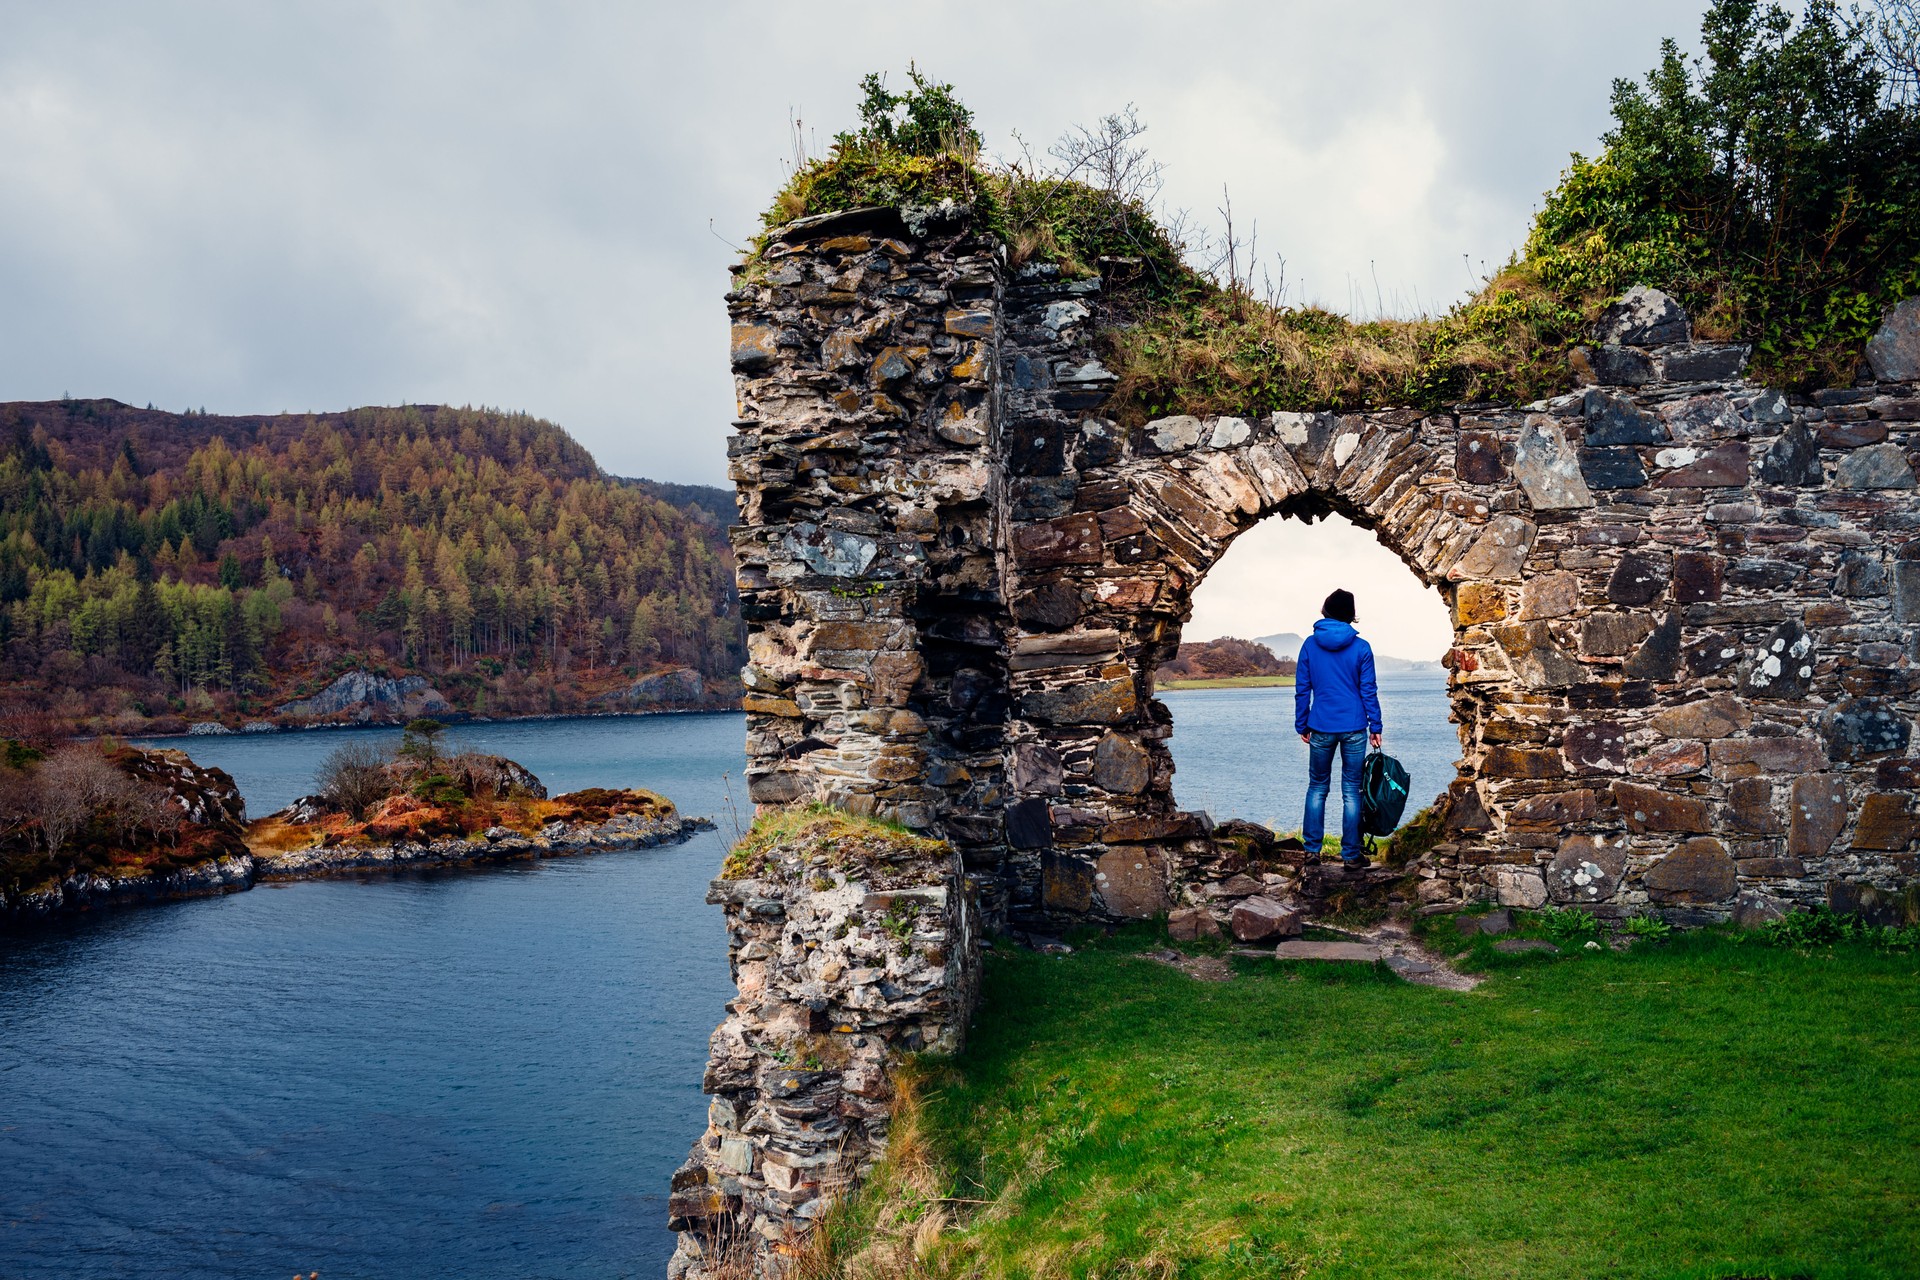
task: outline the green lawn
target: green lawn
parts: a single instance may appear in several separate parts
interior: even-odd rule
[[[901,1181],[944,1191],[962,1222],[935,1242],[923,1228],[920,1271],[944,1276],[1548,1277],[1915,1276],[1920,1266],[1920,959],[1845,945],[1800,954],[1698,934],[1618,954],[1507,957],[1476,951],[1492,976],[1473,994],[1404,985],[1378,969],[1238,960],[1233,981],[1210,984],[1128,954],[1155,940],[1139,931],[1059,957],[996,949],[989,965],[983,1010],[965,1056],[930,1068],[910,1145],[933,1160],[916,1178],[887,1177],[837,1231],[842,1259],[874,1215],[925,1216]]]
[[[1191,689],[1292,687],[1295,683],[1295,677],[1288,675],[1212,677],[1160,680],[1155,683],[1157,688],[1167,690],[1187,690]]]

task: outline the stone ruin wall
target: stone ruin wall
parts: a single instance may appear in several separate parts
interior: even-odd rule
[[[730,966],[739,993],[712,1038],[703,1090],[712,1095],[707,1128],[672,1179],[668,1226],[681,1235],[668,1273],[676,1280],[782,1274],[832,1200],[856,1184],[884,1152],[892,1104],[892,1071],[905,1052],[958,1052],[979,994],[981,928],[957,853],[941,846],[868,865],[836,865],[828,856],[776,847],[767,867],[741,878],[716,880],[708,899],[725,910]]]
[[[1798,398],[1741,382],[1742,348],[1690,341],[1685,317],[1656,295],[1616,309],[1609,338],[1574,357],[1590,388],[1540,405],[1157,421],[1125,431],[1103,412],[1113,381],[1093,342],[1128,264],[1108,263],[1105,282],[1018,268],[963,217],[870,210],[793,223],[728,294],[740,412],[729,450],[743,518],[734,535],[748,638],[749,787],[756,803],[821,799],[952,838],[992,926],[1150,916],[1176,903],[1187,870],[1210,856],[1209,820],[1172,804],[1169,711],[1152,697],[1152,671],[1175,649],[1193,590],[1237,534],[1265,517],[1343,514],[1372,531],[1448,601],[1456,627],[1449,686],[1463,745],[1459,777],[1428,782],[1445,797],[1445,839],[1415,867],[1421,904],[1572,902],[1607,917],[1650,909],[1693,923],[1894,888],[1913,877],[1920,764],[1910,753],[1920,669],[1920,503],[1913,484],[1920,441],[1920,306],[1903,306],[1872,349],[1879,381]]]

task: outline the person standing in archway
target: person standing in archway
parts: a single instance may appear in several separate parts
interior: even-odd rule
[[[1343,807],[1340,859],[1348,868],[1367,865],[1361,842],[1362,767],[1368,745],[1379,748],[1384,726],[1378,698],[1374,656],[1369,643],[1355,630],[1355,597],[1346,590],[1335,590],[1325,599],[1321,617],[1299,651],[1295,680],[1295,728],[1309,748],[1309,781],[1301,836],[1308,856],[1318,856],[1322,843],[1334,752],[1340,752]]]

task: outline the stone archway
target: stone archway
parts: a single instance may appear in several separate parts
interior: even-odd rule
[[[1567,902],[1615,916],[1653,907],[1681,921],[1762,915],[1788,904],[1892,889],[1913,874],[1920,769],[1909,753],[1919,690],[1920,540],[1913,462],[1920,452],[1920,396],[1911,382],[1879,381],[1796,399],[1740,381],[1741,348],[1689,341],[1685,316],[1656,296],[1619,309],[1577,363],[1598,386],[1536,406],[1155,420],[1126,430],[1104,412],[1115,380],[1097,350],[1104,282],[1009,268],[999,245],[955,215],[909,228],[894,210],[859,210],[785,228],[731,299],[740,416],[730,450],[744,517],[735,539],[748,641],[749,784],[756,802],[819,798],[945,834],[958,845],[989,922],[1139,916],[1164,907],[1174,866],[1205,851],[1205,832],[1172,804],[1165,710],[1151,699],[1151,672],[1176,643],[1191,591],[1240,530],[1267,516],[1337,509],[1367,526],[1448,597],[1457,631],[1450,678],[1466,773],[1451,790],[1447,840],[1423,869],[1431,901]]]
[[[1153,673],[1176,649],[1194,591],[1238,536],[1264,519],[1341,514],[1376,536],[1446,601],[1453,615],[1459,668],[1449,690],[1467,758],[1461,779],[1447,791],[1457,846],[1486,827],[1471,764],[1489,709],[1514,672],[1472,657],[1475,626],[1504,611],[1505,584],[1518,585],[1538,527],[1519,513],[1525,500],[1496,432],[1414,414],[1348,415],[1280,413],[1259,421],[1178,417],[1151,422],[1130,447],[1107,447],[1101,424],[1081,431],[1102,456],[1080,471],[1077,492],[1091,481],[1101,508],[1014,526],[1013,694],[1019,717],[1012,730],[1010,784],[1017,797],[1008,833],[1015,867],[1036,880],[1040,913],[1144,915],[1166,909],[1179,863],[1206,857],[1206,831],[1173,803],[1166,709],[1150,698]],[[1065,463],[1050,449],[1016,445],[1016,470],[1045,473]]]

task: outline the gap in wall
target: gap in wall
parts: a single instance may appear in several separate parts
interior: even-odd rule
[[[1340,587],[1355,593],[1358,630],[1375,648],[1386,729],[1385,750],[1406,765],[1412,776],[1412,800],[1406,818],[1447,790],[1460,755],[1457,727],[1450,723],[1446,673],[1438,664],[1454,640],[1446,602],[1373,534],[1336,514],[1311,524],[1297,518],[1272,516],[1241,535],[1193,593],[1193,617],[1183,630],[1183,642],[1231,637],[1271,641],[1280,657],[1294,658],[1329,592]],[[1217,820],[1244,818],[1290,833],[1300,827],[1306,786],[1307,749],[1293,733],[1294,691],[1286,688],[1159,690],[1173,714],[1174,796],[1182,810],[1206,810]],[[1337,783],[1327,820],[1330,832],[1337,835]],[[1397,671],[1390,658],[1421,666]]]

